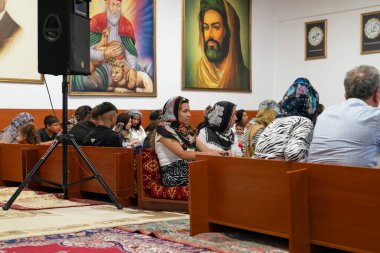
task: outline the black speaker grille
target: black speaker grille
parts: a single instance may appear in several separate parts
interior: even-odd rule
[[[74,6],[74,0],[38,0],[38,69],[39,73],[56,75],[75,74],[89,74],[90,56],[90,21],[88,17],[75,13]]]

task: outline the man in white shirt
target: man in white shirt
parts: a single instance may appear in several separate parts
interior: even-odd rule
[[[377,160],[380,149],[380,109],[378,108],[380,100],[380,85],[379,72],[375,67],[363,65],[347,72],[344,82],[346,102],[328,108],[318,117],[309,151],[308,162],[327,163],[332,163],[356,166],[373,167],[377,167]]]

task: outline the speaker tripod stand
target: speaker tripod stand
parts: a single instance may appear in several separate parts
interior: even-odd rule
[[[55,139],[51,145],[45,153],[40,159],[15,192],[8,201],[2,208],[4,210],[8,210],[27,184],[33,179],[45,182],[57,187],[61,188],[63,191],[64,199],[68,199],[68,187],[88,181],[96,178],[105,190],[115,206],[119,209],[122,209],[122,206],[106,183],[91,163],[75,140],[71,135],[67,134],[67,127],[68,117],[67,113],[68,101],[68,84],[67,75],[63,75],[62,87],[63,99],[63,109],[62,113],[63,123],[63,133]],[[55,149],[59,144],[62,144],[62,184],[59,184],[43,179],[37,177],[36,174],[44,163],[49,157]],[[93,176],[88,177],[72,183],[68,183],[67,153],[69,144],[73,145],[76,150],[92,172]]]

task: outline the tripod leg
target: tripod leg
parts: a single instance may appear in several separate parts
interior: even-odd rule
[[[46,152],[37,163],[32,170],[21,184],[16,191],[11,197],[6,204],[2,207],[4,211],[5,210],[8,210],[19,195],[23,189],[31,180],[38,171],[43,164],[54,150],[58,145],[60,143],[58,140],[54,140],[53,144],[52,144]]]
[[[73,138],[70,138],[70,141],[75,148],[78,152],[81,157],[86,163],[94,175],[94,176],[99,182],[106,191],[108,195],[114,204],[118,209],[122,209],[123,208],[119,201],[118,201],[116,197],[108,186],[105,182],[101,176],[94,167],[86,156],[83,151]]]

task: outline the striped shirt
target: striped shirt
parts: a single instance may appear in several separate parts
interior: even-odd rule
[[[259,137],[256,145],[253,158],[271,159],[293,161],[306,161],[309,147],[312,138],[313,130],[313,124],[309,118],[298,116],[289,116],[287,117],[279,118],[275,119],[272,123],[267,126]]]
[[[360,99],[351,98],[341,104],[328,108],[318,117],[314,132],[313,140],[310,147],[308,160],[309,162],[332,163],[356,166],[377,167],[377,159],[380,149],[380,109],[370,106]]]

